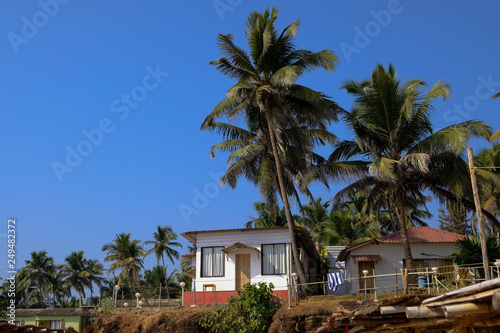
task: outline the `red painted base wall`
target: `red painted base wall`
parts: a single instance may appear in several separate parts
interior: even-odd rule
[[[187,306],[195,304],[223,304],[228,303],[228,299],[232,296],[237,296],[237,291],[207,291],[205,292],[184,292],[184,305]],[[285,300],[288,299],[288,290],[274,290],[273,294]]]

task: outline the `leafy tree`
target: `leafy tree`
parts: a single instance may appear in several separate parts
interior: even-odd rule
[[[422,89],[427,85],[424,81],[416,79],[401,82],[391,64],[387,69],[379,64],[373,72],[371,79],[363,81],[348,80],[342,87],[355,98],[354,105],[351,111],[345,114],[345,120],[354,133],[356,139],[337,143],[330,157],[328,166],[331,178],[338,179],[345,175],[349,177],[357,176],[352,169],[365,173],[335,196],[335,201],[363,190],[370,189],[368,200],[369,206],[377,202],[388,193],[393,193],[396,215],[400,221],[406,221],[406,202],[408,197],[423,198],[423,190],[428,190],[442,201],[455,200],[465,184],[469,182],[468,168],[463,156],[468,140],[475,137],[490,137],[490,128],[481,121],[470,121],[450,126],[434,133],[430,115],[434,109],[432,102],[438,98],[446,99],[449,95],[449,85],[440,80],[426,92]],[[405,258],[408,268],[414,269],[412,256],[408,239],[406,223],[400,223]]]
[[[26,290],[32,289],[30,291],[38,297],[40,306],[44,308],[44,299],[48,294],[51,281],[56,268],[52,257],[47,256],[47,252],[43,250],[37,252],[35,251],[30,254],[30,259],[25,261],[25,266],[19,271],[23,278],[20,282],[20,287]]]
[[[230,119],[243,113],[247,119],[261,119],[256,122],[267,126],[261,136],[267,136],[270,143],[277,181],[276,186],[284,206],[288,226],[290,233],[293,257],[296,263],[300,263],[294,232],[294,223],[288,200],[284,173],[285,165],[285,155],[283,143],[282,133],[293,131],[296,135],[294,149],[301,149],[300,141],[305,151],[309,150],[312,143],[311,136],[303,128],[311,128],[318,132],[325,131],[328,124],[336,118],[337,105],[326,99],[324,95],[295,83],[303,73],[320,68],[330,71],[334,69],[338,58],[332,51],[326,50],[315,53],[309,51],[296,49],[293,42],[300,22],[296,21],[287,26],[280,34],[274,25],[278,14],[277,9],[267,10],[262,13],[252,12],[247,19],[245,32],[249,48],[249,53],[234,44],[232,35],[217,35],[218,46],[225,56],[211,63],[223,74],[239,81],[227,93],[225,98],[211,113],[202,124],[202,129],[217,130],[215,119],[225,115]],[[306,281],[302,265],[297,265],[299,278],[302,282]],[[238,140],[239,130],[235,129],[233,140]],[[241,161],[245,164],[244,157],[240,155],[235,163]],[[244,138],[249,138],[248,133],[243,133]],[[252,157],[251,151],[247,151],[247,156]],[[268,180],[275,177],[268,173]],[[219,132],[223,134],[225,130],[219,128]]]
[[[163,270],[163,276],[166,277],[167,273],[166,275],[165,254],[172,264],[174,263],[174,258],[179,260],[179,252],[171,247],[182,247],[182,245],[176,241],[178,237],[173,231],[173,229],[168,225],[164,227],[160,226],[157,226],[157,231],[153,235],[154,241],[145,241],[143,245],[148,245],[152,244],[153,248],[147,251],[146,256],[154,252],[158,263],[158,265],[161,259]],[[170,296],[168,287],[168,283],[165,281],[166,284],[167,296],[170,300]]]
[[[471,225],[468,222],[467,213],[467,209],[462,205],[454,203],[447,204],[446,210],[442,209],[438,209],[439,213],[438,219],[439,223],[439,229],[464,235],[471,235],[472,233]]]

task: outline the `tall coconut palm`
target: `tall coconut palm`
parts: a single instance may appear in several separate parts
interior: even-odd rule
[[[103,277],[104,273],[104,267],[102,263],[95,259],[86,259],[84,265],[86,273],[86,277],[89,283],[90,295],[92,298],[94,290],[94,285],[100,288],[104,279]]]
[[[364,221],[360,221],[358,215],[349,210],[340,210],[332,213],[328,220],[321,223],[318,234],[318,240],[328,245],[338,245],[351,246],[373,238],[373,236]]]
[[[213,110],[200,127],[211,130],[211,126],[218,117],[226,116],[230,119],[243,114],[248,118],[264,117],[267,128],[265,132],[269,137],[276,171],[278,192],[284,205],[291,240],[293,257],[296,263],[300,263],[294,231],[294,223],[285,186],[283,163],[284,154],[281,135],[286,129],[305,127],[326,130],[327,125],[336,118],[337,105],[326,99],[324,95],[295,83],[303,73],[320,68],[332,71],[337,63],[337,57],[331,50],[325,50],[315,53],[309,51],[296,49],[293,42],[300,22],[296,21],[287,26],[280,34],[274,25],[278,14],[277,8],[271,11],[266,10],[262,13],[252,12],[247,19],[245,32],[249,48],[248,52],[234,44],[232,35],[218,35],[217,42],[219,48],[225,56],[211,63],[223,74],[239,82],[226,92],[226,98]],[[306,279],[302,265],[296,265],[300,281],[305,283]]]
[[[42,308],[44,307],[44,297],[48,294],[51,280],[56,268],[53,258],[48,256],[46,251],[43,250],[38,252],[35,251],[30,254],[30,259],[25,261],[25,265],[21,270],[20,274],[25,277],[20,281],[20,288],[27,289],[34,287],[34,291],[38,297]]]
[[[470,121],[450,126],[434,133],[430,115],[434,109],[432,103],[436,98],[448,99],[450,86],[440,80],[425,93],[426,82],[416,79],[401,82],[393,65],[386,68],[379,64],[375,69],[370,80],[361,81],[349,80],[342,87],[355,98],[353,110],[345,115],[345,120],[354,133],[355,140],[338,143],[329,161],[333,166],[337,160],[358,160],[358,168],[366,173],[336,195],[337,199],[370,188],[368,204],[372,204],[388,193],[393,193],[398,221],[406,221],[406,197],[422,198],[425,188],[442,200],[454,198],[468,181],[468,169],[463,153],[470,138],[477,137],[485,138],[491,135],[489,126],[479,121]],[[406,266],[412,270],[414,266],[407,233],[406,223],[400,223]],[[337,178],[343,174],[342,168],[331,167],[333,177]]]
[[[80,298],[86,297],[85,288],[89,288],[91,284],[87,278],[88,275],[85,269],[85,264],[84,251],[73,251],[64,259],[64,263],[60,265],[60,272],[64,278],[66,283],[66,287],[68,290],[73,289],[78,293]]]
[[[65,299],[71,297],[71,291],[67,288],[67,284],[64,276],[61,272],[59,267],[58,271],[55,271],[50,281],[50,292],[52,295],[52,307],[56,307],[56,304],[62,304]]]
[[[277,204],[273,202],[268,202],[258,201],[253,204],[254,209],[258,217],[250,216],[250,220],[245,224],[245,228],[251,228],[274,227],[282,227],[286,225],[286,218],[284,210],[280,208]]]
[[[107,254],[104,260],[106,262],[113,262],[108,270],[108,276],[119,268],[121,271],[118,277],[119,284],[127,278],[130,283],[131,292],[138,289],[140,290],[140,280],[139,273],[143,266],[143,259],[146,252],[142,247],[139,240],[131,240],[131,234],[121,233],[123,234],[117,234],[113,242],[105,244],[101,250]]]
[[[153,241],[145,241],[143,245],[153,245],[153,248],[146,252],[146,256],[155,253],[156,258],[159,265],[161,259],[163,270],[163,276],[167,277],[166,271],[165,258],[165,254],[172,264],[174,263],[174,258],[179,260],[179,252],[171,247],[182,247],[182,245],[176,241],[178,237],[178,235],[174,233],[172,227],[168,225],[164,227],[157,225],[157,231],[153,233]],[[168,300],[170,297],[167,282],[165,281]]]

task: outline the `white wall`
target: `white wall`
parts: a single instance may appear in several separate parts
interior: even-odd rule
[[[251,272],[250,283],[259,282],[273,283],[275,290],[287,290],[286,278],[290,272],[289,265],[287,267],[287,274],[283,275],[261,275],[261,244],[271,244],[286,243],[286,260],[288,264],[290,263],[290,239],[288,229],[274,229],[258,230],[246,229],[246,230],[210,232],[202,233],[197,234],[196,276],[195,285],[196,291],[203,291],[203,284],[216,284],[216,291],[229,290],[235,290],[235,262],[236,254],[250,254],[251,268]],[[250,248],[242,247],[225,255],[224,270],[224,277],[201,277],[201,248],[213,246],[229,246],[237,242],[257,248],[259,251]],[[206,289],[211,291],[211,288]]]
[[[374,263],[374,274],[377,275],[398,273],[397,282],[402,288],[401,268],[403,268],[404,251],[402,244],[392,244],[382,243],[380,244],[370,244],[351,251],[351,255],[380,255],[382,260]],[[451,254],[456,250],[455,243],[411,243],[410,247],[413,259],[443,259]],[[350,282],[346,281],[346,287],[349,293],[354,293],[358,292],[359,285],[358,280],[358,263],[353,261],[351,257],[349,256],[345,263],[346,269],[346,278],[352,279]],[[387,286],[396,285],[396,277],[394,276],[378,277],[374,280],[377,288]],[[431,256],[425,255],[421,253],[432,254]],[[381,290],[382,292],[390,289]],[[396,288],[391,288],[392,291]]]

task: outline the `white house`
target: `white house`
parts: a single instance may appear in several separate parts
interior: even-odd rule
[[[219,230],[193,231],[180,234],[196,246],[196,255],[184,255],[192,258],[192,269],[188,274],[193,277],[193,289],[191,293],[185,293],[184,305],[203,303],[223,303],[228,297],[236,294],[235,290],[240,289],[246,283],[264,282],[273,283],[275,292],[278,296],[286,298],[288,294],[287,281],[291,281],[295,266],[292,258],[291,247],[291,240],[288,228],[278,227],[270,228],[254,228]],[[305,227],[295,226],[295,235],[302,263],[309,280],[316,278],[319,259],[319,255]]]
[[[402,286],[401,269],[405,267],[404,253],[400,231],[379,238],[370,240],[353,246],[347,247],[339,253],[337,260],[345,262],[345,271],[344,280],[346,291],[351,294],[365,289],[365,281],[363,271],[368,270],[367,276],[390,274],[393,275],[366,279],[366,289],[386,288],[382,291],[395,290],[396,285]],[[432,268],[442,266],[439,270],[439,275],[449,275],[452,279],[454,270],[450,256],[456,249],[457,242],[466,238],[466,236],[428,227],[413,227],[408,229],[408,237],[415,268],[422,273]]]

